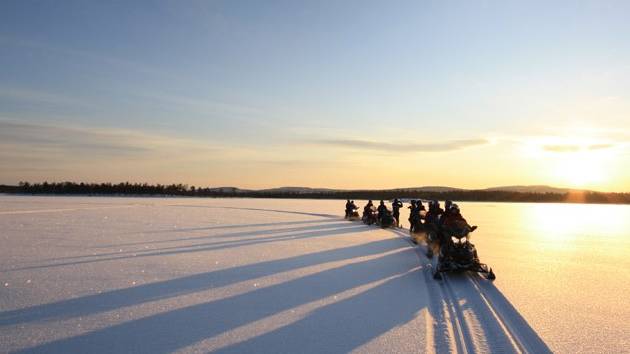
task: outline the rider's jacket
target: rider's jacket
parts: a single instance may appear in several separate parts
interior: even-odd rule
[[[437,224],[439,220],[439,216],[444,214],[444,211],[440,208],[429,208],[429,210],[426,214],[425,219],[427,223],[435,223]]]
[[[442,225],[446,228],[462,228],[468,226],[466,219],[462,216],[460,212],[452,211],[450,211],[444,215]]]

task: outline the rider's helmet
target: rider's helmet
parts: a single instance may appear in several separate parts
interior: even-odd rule
[[[450,209],[453,204],[454,203],[450,200],[446,200],[445,203],[445,210],[448,211]]]
[[[380,200],[380,205],[384,205],[384,200]]]
[[[433,200],[433,204],[435,208],[439,208],[440,206],[440,204],[438,200]]]

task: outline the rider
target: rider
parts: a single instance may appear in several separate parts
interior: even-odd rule
[[[379,221],[380,222],[382,218],[388,210],[386,206],[385,205],[383,200],[381,200],[379,205],[377,209],[377,218]]]
[[[413,231],[413,217],[417,207],[416,206],[416,200],[410,200],[410,206],[407,208],[411,210],[410,211],[408,220],[410,224],[410,231]]]
[[[445,203],[445,209],[443,214],[440,218],[438,224],[441,228],[444,224],[444,222],[447,216],[451,211],[452,205],[453,207],[453,202],[450,200],[446,200]]]
[[[352,215],[358,208],[355,204],[353,200],[351,201],[349,200],[346,204],[346,215],[348,218],[352,217]]]
[[[351,216],[352,210],[352,205],[350,200],[348,199],[345,206],[345,217],[347,218]]]
[[[372,200],[369,200],[367,204],[364,206],[363,210],[363,214],[364,216],[369,214],[372,213],[373,209],[373,204]]]
[[[395,198],[393,204],[392,202],[393,216],[395,218],[397,226],[399,224],[399,220],[400,214],[399,210],[402,206],[403,208],[403,203],[398,200],[398,198]]]
[[[450,233],[466,234],[475,230],[478,227],[469,225],[465,218],[461,214],[460,210],[457,204],[453,204],[449,210],[445,215],[443,219],[442,227],[447,231],[452,232]]]
[[[441,227],[440,219],[443,218],[444,210],[442,210],[438,201],[437,200],[433,200],[429,202],[429,209],[425,216],[425,224],[429,231],[429,235],[433,235],[434,236],[429,236],[433,241],[437,241],[438,245],[442,245],[442,240],[444,236],[441,231]],[[432,238],[435,237],[435,239]]]
[[[413,208],[410,208],[410,215],[409,219],[410,223],[410,231],[412,232],[416,231],[420,231],[422,226],[422,216],[421,211],[423,211],[424,207],[421,200],[417,200],[419,201],[415,201]]]
[[[418,199],[417,204],[419,211],[424,211],[426,210],[420,199],[419,201]]]
[[[446,200],[445,203],[445,212],[448,212],[450,208],[453,204],[454,203],[450,200]]]
[[[440,217],[444,214],[444,210],[442,209],[441,208],[439,203],[437,200],[433,200],[429,202],[429,209],[426,214],[425,219],[425,223],[433,224],[437,226],[439,225],[439,221]]]

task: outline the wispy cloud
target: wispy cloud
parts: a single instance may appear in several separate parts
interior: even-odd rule
[[[223,115],[228,114],[231,118],[236,117],[246,117],[251,116],[260,117],[266,112],[260,108],[238,103],[232,103],[215,100],[210,98],[192,97],[172,95],[152,93],[134,93],[135,96],[155,102],[185,109],[187,111],[202,114],[214,115],[219,114]]]
[[[38,90],[15,88],[0,87],[0,98],[21,101],[29,103],[39,103],[69,106],[75,106],[85,107],[86,105],[85,101],[77,99],[67,96]]]
[[[205,144],[185,139],[148,134],[127,130],[90,127],[75,127],[51,125],[36,123],[24,123],[13,121],[0,120],[0,143],[5,155],[10,154],[14,155],[44,157],[61,156],[67,159],[86,157],[94,158],[99,157],[119,158],[140,157],[145,157],[151,154],[165,156],[177,153],[196,151],[211,152],[215,149]]]
[[[587,148],[590,150],[596,150],[612,148],[616,145],[608,143],[607,143],[604,143],[600,144],[593,144],[588,146]]]
[[[544,145],[543,150],[551,152],[566,153],[576,152],[584,150],[598,150],[607,149],[615,147],[615,145],[610,143],[599,143],[597,144],[584,145],[570,144],[564,144]]]
[[[55,53],[64,56],[71,56],[82,59],[88,60],[116,68],[155,77],[159,77],[164,79],[181,81],[185,79],[176,75],[170,71],[159,68],[152,67],[145,64],[122,59],[85,50],[72,49],[53,45],[47,43],[9,36],[0,34],[0,44],[32,49],[48,53]]]
[[[327,145],[366,150],[371,150],[391,152],[439,152],[459,150],[476,146],[484,145],[489,143],[488,139],[477,138],[475,139],[462,139],[431,143],[389,143],[365,140],[345,139],[325,139],[315,140],[314,143],[322,145]]]
[[[551,152],[575,152],[581,150],[581,147],[578,145],[559,145],[556,144],[552,145],[545,145],[543,146],[543,150]]]

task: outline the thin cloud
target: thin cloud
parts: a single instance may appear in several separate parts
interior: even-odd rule
[[[579,145],[566,145],[562,144],[564,145],[544,145],[543,148],[545,151],[554,152],[576,152],[582,149]]]
[[[168,105],[182,107],[188,110],[198,113],[215,115],[220,114],[222,115],[229,114],[231,118],[238,117],[256,116],[260,118],[264,113],[263,109],[241,104],[224,102],[208,99],[192,97],[158,94],[136,93],[136,96],[155,102],[163,103]]]
[[[490,142],[486,139],[467,139],[453,140],[436,143],[388,143],[364,140],[344,139],[323,139],[314,141],[317,144],[335,146],[367,150],[372,150],[390,152],[442,152],[459,150],[476,146],[485,145]]]
[[[10,154],[14,156],[63,157],[64,160],[69,159],[103,157],[120,158],[158,156],[168,156],[180,153],[206,153],[216,151],[214,147],[190,140],[147,134],[121,129],[114,129],[79,127],[58,126],[34,123],[28,123],[0,120],[0,146],[5,153],[2,155]]]
[[[75,106],[85,107],[86,105],[84,101],[70,97],[62,95],[37,90],[13,88],[0,87],[0,98],[27,102],[32,103],[40,103],[57,105],[68,106]]]
[[[572,144],[566,144],[544,145],[543,150],[551,152],[566,153],[576,152],[584,150],[599,150],[612,148],[616,145],[608,143],[602,143],[598,144],[592,144],[584,146],[580,145]]]
[[[590,150],[595,150],[606,149],[611,148],[615,146],[614,144],[591,144],[593,145],[589,145],[588,148]]]
[[[67,48],[51,45],[47,43],[8,36],[0,34],[0,44],[8,45],[33,49],[50,53],[55,53],[64,56],[73,56],[76,58],[81,58],[113,67],[146,75],[172,80],[181,81],[185,79],[166,70],[149,66],[140,63],[109,56],[94,52]]]

